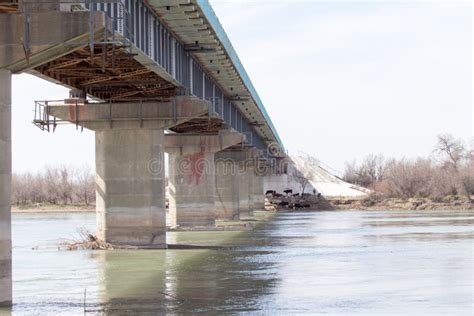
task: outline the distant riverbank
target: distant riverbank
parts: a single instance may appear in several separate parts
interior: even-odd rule
[[[311,211],[338,210],[358,210],[362,211],[379,210],[391,210],[395,211],[416,210],[474,210],[474,202],[463,196],[447,196],[441,199],[436,200],[428,198],[386,198],[380,195],[370,195],[363,199],[335,198],[326,199],[323,197],[318,197],[310,195],[301,197],[284,196],[274,197],[268,195],[266,201],[266,210],[271,211],[306,210]]]
[[[290,198],[281,198],[272,199],[267,196],[265,210],[270,211],[306,210],[310,211],[333,210],[358,210],[362,211],[379,210],[392,210],[396,211],[411,210],[474,210],[474,202],[464,197],[460,196],[445,197],[442,201],[437,201],[427,198],[411,198],[407,199],[393,198],[382,198],[375,196],[370,196],[364,199],[335,199],[313,198],[305,199],[300,198],[297,203]],[[94,213],[96,210],[95,205],[26,205],[16,206],[12,206],[12,213]]]
[[[24,205],[18,206],[14,205],[16,206],[12,206],[12,213],[88,213],[95,212],[96,209],[94,205],[87,206],[83,205]]]
[[[474,210],[474,203],[465,197],[455,196],[446,197],[440,201],[436,201],[428,198],[411,198],[407,199],[395,198],[382,198],[373,196],[369,196],[368,198],[360,200],[335,200],[331,201],[335,208],[339,210]]]

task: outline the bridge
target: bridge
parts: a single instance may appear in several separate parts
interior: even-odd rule
[[[284,157],[284,147],[259,96],[208,0],[44,0],[28,1],[2,0],[0,4],[0,30],[9,30],[0,32],[0,305],[10,305],[12,300],[11,285],[11,78],[12,74],[26,72],[69,88],[71,93],[62,100],[37,102],[33,123],[45,131],[53,132],[62,124],[75,124],[78,129],[89,129],[95,131],[96,143],[97,232],[100,238],[114,245],[147,248],[166,248],[165,186],[164,153],[169,153],[169,209],[172,227],[214,227],[216,219],[238,219],[264,207],[264,199],[261,167],[273,158]]]

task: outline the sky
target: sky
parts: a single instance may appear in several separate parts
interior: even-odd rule
[[[250,1],[210,0],[212,5],[260,96],[288,152],[293,155],[301,151],[314,156],[337,171],[343,171],[345,162],[360,159],[371,153],[382,153],[386,156],[411,158],[431,155],[438,134],[449,133],[466,141],[473,135],[473,66],[472,62],[473,10],[471,2],[441,1],[434,2],[393,1],[300,1],[296,0]],[[30,123],[33,118],[34,100],[57,100],[66,98],[69,90],[23,73],[13,77],[13,172],[33,171],[48,165],[94,166],[94,134],[89,131],[76,131],[75,126],[60,126],[55,133],[44,133]]]

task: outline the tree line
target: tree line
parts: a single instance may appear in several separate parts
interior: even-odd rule
[[[416,197],[440,200],[448,196],[465,195],[469,200],[474,193],[474,153],[473,148],[468,148],[461,139],[456,139],[451,135],[438,135],[438,140],[431,156],[426,158],[408,159],[404,158],[398,159],[385,157],[381,154],[366,156],[359,164],[355,161],[346,164],[343,179],[348,182],[369,188],[387,197],[398,198],[409,198]]]
[[[400,198],[420,197],[441,200],[447,196],[464,195],[470,198],[474,193],[474,153],[473,148],[468,149],[462,141],[450,135],[439,135],[437,144],[430,157],[411,159],[386,158],[382,154],[374,155],[369,155],[360,162],[355,161],[346,164],[343,179],[348,182],[369,188],[387,197]],[[13,173],[12,178],[12,205],[41,204],[66,205],[90,205],[95,203],[95,175],[89,166],[75,167],[59,166],[61,167],[47,167],[35,173]]]
[[[91,168],[87,166],[79,167],[73,167],[62,166],[58,167],[47,167],[43,170],[33,173],[29,172],[23,173],[14,173],[12,176],[12,205],[42,204],[65,205],[84,205],[88,206],[95,203],[95,177]]]

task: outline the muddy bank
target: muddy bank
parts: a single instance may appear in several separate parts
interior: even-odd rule
[[[333,210],[336,208],[331,203],[320,195],[300,195],[296,196],[290,195],[275,195],[267,194],[265,200],[265,209],[268,211],[280,211],[303,210],[309,210],[313,211],[324,210]]]
[[[370,196],[364,199],[326,199],[320,196],[310,195],[296,197],[292,196],[277,196],[267,195],[265,207],[267,211],[281,211],[304,210],[312,211],[329,210],[422,210],[474,210],[474,200],[470,200],[466,197],[460,196],[449,196],[439,200],[435,200],[427,198],[409,198],[405,199],[395,198],[386,198],[379,196]]]

